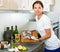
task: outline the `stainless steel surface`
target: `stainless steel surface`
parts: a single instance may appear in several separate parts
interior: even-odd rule
[[[38,42],[34,43],[20,43],[20,44],[25,46],[29,49],[26,51],[19,51],[22,52],[36,52],[40,49],[41,49],[43,42]],[[9,52],[8,49],[3,49],[5,50],[0,50],[0,52]],[[38,50],[38,48],[39,48],[39,49]]]

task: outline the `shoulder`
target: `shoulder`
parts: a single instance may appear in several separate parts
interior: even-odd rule
[[[47,16],[48,15],[43,14],[43,19],[48,21],[49,20],[51,19]]]
[[[51,19],[46,15],[44,13],[43,18],[43,22],[46,23],[51,23]]]

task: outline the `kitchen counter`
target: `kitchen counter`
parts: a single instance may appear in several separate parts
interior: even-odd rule
[[[27,47],[28,48],[27,51],[19,51],[22,52],[37,52],[42,48],[43,42],[38,42],[36,43],[19,43],[22,45]],[[10,52],[6,49],[2,50],[0,50],[0,52]]]

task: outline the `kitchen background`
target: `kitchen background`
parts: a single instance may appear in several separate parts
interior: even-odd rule
[[[21,30],[27,29],[28,30],[35,30],[36,29],[35,20],[34,21],[35,16],[34,11],[32,9],[32,4],[37,0],[0,0],[0,41],[3,40],[2,35],[3,37],[3,33],[6,27],[11,27],[13,24],[13,26],[17,25],[19,32],[20,34]],[[60,30],[60,5],[59,7],[60,3],[60,0],[41,0],[43,3],[45,7],[44,6],[44,10],[43,13],[47,15],[51,18],[53,24],[53,28],[55,32],[59,39],[60,39],[60,32],[59,34]]]

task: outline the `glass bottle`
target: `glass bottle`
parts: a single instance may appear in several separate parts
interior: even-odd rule
[[[13,26],[11,26],[11,36],[13,36]]]
[[[9,42],[7,43],[10,43],[11,37],[11,32],[9,28],[10,27],[6,27],[6,30],[4,36],[5,34],[5,40]]]
[[[14,36],[15,38],[14,33],[13,26],[11,26],[11,40],[12,38],[14,42]]]
[[[12,49],[13,47],[13,42],[14,44],[13,39],[12,37],[11,40],[10,45]]]
[[[15,48],[16,44],[13,39],[12,37],[10,44],[10,47],[13,48]]]
[[[18,33],[17,25],[15,25],[14,36],[14,40],[16,38],[16,36]],[[16,41],[14,41],[14,42],[15,42]]]
[[[15,24],[15,27],[14,34],[18,34],[17,24],[16,26]]]

